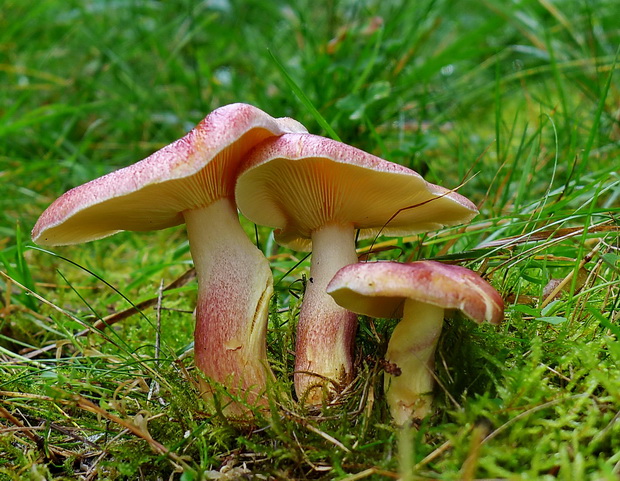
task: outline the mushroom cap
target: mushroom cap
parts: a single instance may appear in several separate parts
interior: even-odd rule
[[[238,103],[224,106],[213,111],[186,135],[137,163],[110,173],[66,192],[49,206],[39,218],[32,232],[33,241],[43,245],[67,245],[103,238],[123,230],[144,231],[161,229],[184,223],[182,211],[206,206],[221,198],[233,196],[236,176],[240,162],[249,150],[264,139],[288,132],[306,132],[305,126],[290,118],[276,119],[256,107],[246,104]]]
[[[359,314],[382,318],[400,318],[403,314],[404,300],[411,299],[448,309],[458,309],[471,319],[479,323],[486,321],[497,325],[503,320],[504,304],[502,298],[496,290],[476,273],[464,267],[444,264],[434,261],[421,261],[410,263],[402,263],[387,261],[379,262],[353,264],[340,269],[327,286],[327,291],[339,305]]]
[[[360,230],[360,238],[372,237],[378,233],[390,236],[399,236],[428,231],[468,221],[478,213],[476,206],[463,196],[436,185],[428,183],[416,172],[403,166],[390,162],[343,143],[311,134],[286,134],[280,137],[265,140],[249,153],[240,170],[235,192],[238,207],[245,216],[255,223],[275,228],[276,242],[297,250],[311,251],[311,233],[327,223],[350,225]]]

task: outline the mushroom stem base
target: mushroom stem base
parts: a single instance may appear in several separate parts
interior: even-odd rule
[[[387,401],[394,420],[397,424],[402,425],[414,419],[421,419],[430,413],[432,407],[434,379],[434,355],[443,324],[444,309],[428,304],[409,299],[405,301],[403,318],[396,327],[389,341],[385,360],[400,368],[400,375],[385,374],[385,388]]]
[[[248,238],[240,224],[236,208],[232,200],[224,198],[217,201],[206,207],[184,212],[192,256],[196,269],[199,287],[196,314],[195,343],[195,364],[207,378],[200,381],[204,399],[210,402],[216,401],[227,416],[246,416],[251,406],[266,405],[265,393],[268,380],[274,377],[267,364],[266,345],[266,334],[269,301],[273,292],[272,274],[268,262],[264,256]]]

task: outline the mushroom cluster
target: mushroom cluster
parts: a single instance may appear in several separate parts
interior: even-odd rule
[[[275,118],[248,104],[233,104],[216,109],[185,136],[143,160],[68,191],[45,210],[32,230],[33,241],[43,245],[68,245],[102,238],[123,230],[149,231],[185,223],[199,286],[194,337],[195,365],[201,372],[201,396],[211,402],[218,384],[229,394],[222,411],[229,417],[245,417],[254,406],[265,405],[268,381],[274,377],[265,354],[269,301],[274,289],[268,260],[247,237],[239,221],[237,208],[252,222],[274,228],[276,242],[295,250],[312,251],[310,274],[300,313],[295,350],[295,389],[298,399],[309,405],[319,405],[337,394],[354,378],[353,352],[358,313],[383,317],[403,317],[388,347],[387,360],[399,366],[402,376],[385,375],[388,400],[397,424],[429,413],[433,355],[445,308],[459,308],[476,321],[500,322],[503,307],[498,293],[470,270],[427,261],[409,264],[390,262],[358,263],[354,239],[382,235],[399,236],[425,232],[469,221],[477,212],[475,205],[461,195],[428,182],[415,172],[345,144],[308,133],[304,126],[291,118]]]
[[[295,389],[298,397],[311,405],[320,405],[323,400],[342,390],[353,379],[352,351],[357,322],[357,314],[336,304],[326,291],[327,284],[341,267],[357,263],[354,237],[367,238],[379,233],[394,236],[424,232],[467,221],[477,213],[476,207],[465,197],[424,181],[420,175],[405,167],[387,161],[340,142],[309,134],[286,134],[263,142],[251,152],[241,168],[236,187],[236,199],[240,211],[253,222],[275,228],[275,241],[293,249],[312,252],[309,280],[300,311],[295,350]]]

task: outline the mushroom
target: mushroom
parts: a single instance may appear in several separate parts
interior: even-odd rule
[[[342,268],[329,283],[327,291],[338,304],[359,314],[382,318],[403,318],[395,328],[389,341],[385,358],[391,369],[385,375],[385,388],[388,405],[396,423],[402,425],[413,419],[421,419],[429,413],[431,409],[434,380],[434,355],[442,327],[445,309],[459,309],[469,318],[479,323],[486,321],[498,325],[503,319],[504,303],[499,293],[476,273],[463,267],[443,264],[435,261],[421,261],[410,263],[381,261],[370,263],[360,263]]]
[[[240,224],[234,198],[234,184],[240,163],[249,150],[264,139],[285,133],[306,131],[302,125],[290,118],[275,119],[256,107],[245,104],[232,104],[214,110],[185,136],[138,162],[68,191],[49,206],[40,217],[32,232],[33,240],[42,245],[69,245],[103,238],[123,230],[146,231],[161,229],[185,223],[198,281],[198,292],[194,349],[196,366],[207,376],[199,382],[204,399],[211,400],[215,389],[211,381],[224,384],[229,390],[232,398],[243,397],[243,402],[251,405],[263,403],[267,379],[273,376],[267,364],[266,349],[266,332],[269,300],[273,291],[272,273],[265,257],[248,238]],[[223,412],[232,416],[247,412],[241,404],[231,401]]]
[[[328,282],[341,267],[358,262],[355,247],[356,229],[360,239],[382,234],[396,236],[428,231],[470,220],[477,212],[475,205],[461,195],[426,182],[419,174],[403,166],[389,162],[348,145],[322,137],[308,134],[286,134],[278,138],[267,139],[250,152],[240,171],[235,192],[240,211],[253,222],[275,228],[275,238],[278,243],[296,250],[313,251],[309,277],[299,317],[297,332],[294,382],[298,398],[312,405],[320,405],[326,393],[330,397],[341,390],[353,378],[352,352],[357,320],[356,315],[337,305],[325,291]]]

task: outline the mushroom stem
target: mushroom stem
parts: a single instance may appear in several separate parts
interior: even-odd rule
[[[394,330],[388,344],[386,356],[387,361],[396,365],[400,370],[400,376],[386,373],[384,384],[387,401],[396,424],[402,425],[415,418],[420,419],[426,416],[431,410],[433,385],[434,381],[434,355],[443,324],[444,309],[430,304],[410,299],[405,300],[403,317]]]
[[[325,394],[329,395],[339,391],[351,380],[353,367],[352,362],[353,342],[357,326],[357,315],[337,305],[330,295],[326,294],[326,286],[340,268],[357,262],[354,238],[355,234],[353,225],[328,224],[312,233],[312,256],[310,273],[300,313],[297,331],[295,371],[294,380],[296,393],[299,399],[310,405],[321,405]]]
[[[266,333],[269,300],[273,292],[272,274],[268,262],[264,256],[249,239],[240,224],[235,204],[230,198],[222,198],[205,207],[184,212],[191,252],[197,273],[198,289],[194,351],[196,365],[209,379],[201,381],[202,396],[208,401],[212,401],[215,390],[209,381],[215,381],[228,387],[232,398],[242,398],[242,404],[226,399],[221,401],[225,414],[234,416],[248,414],[243,404],[252,405],[267,404],[264,396],[268,378],[274,377],[267,363],[266,348]]]

